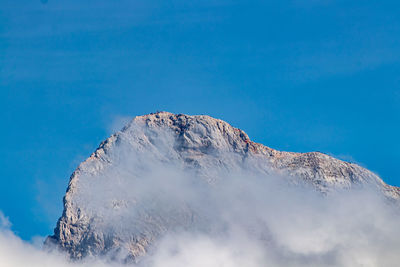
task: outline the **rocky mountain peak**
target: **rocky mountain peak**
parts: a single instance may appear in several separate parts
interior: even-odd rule
[[[46,240],[47,245],[55,244],[77,259],[92,255],[118,255],[125,259],[135,260],[142,255],[146,254],[150,247],[163,235],[177,228],[183,229],[195,227],[204,228],[203,219],[186,198],[184,202],[181,198],[166,206],[156,192],[174,191],[174,184],[186,183],[188,179],[202,188],[211,188],[217,184],[229,183],[230,176],[243,174],[251,180],[253,176],[265,179],[274,176],[292,185],[305,184],[324,194],[337,190],[350,189],[364,184],[375,188],[387,198],[394,201],[400,198],[400,189],[387,185],[375,174],[355,164],[342,161],[318,152],[304,153],[282,152],[251,141],[246,133],[221,120],[204,115],[194,116],[164,112],[159,112],[135,118],[121,130],[100,144],[99,148],[73,172],[64,200],[64,211],[58,222],[53,235]]]

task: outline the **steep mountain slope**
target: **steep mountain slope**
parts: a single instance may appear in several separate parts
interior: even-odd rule
[[[304,153],[281,152],[251,141],[244,131],[235,128],[223,121],[206,116],[192,116],[160,112],[137,117],[122,130],[104,141],[96,151],[76,169],[72,175],[64,200],[64,211],[58,222],[53,235],[46,240],[47,245],[54,244],[68,252],[72,258],[78,259],[90,255],[106,255],[123,260],[136,259],[147,252],[153,243],[167,232],[179,229],[197,228],[201,230],[208,227],[207,218],[198,214],[187,196],[181,196],[182,192],[173,191],[177,185],[185,187],[188,181],[202,188],[209,188],[229,182],[229,176],[240,175],[253,179],[252,177],[275,178],[291,185],[309,185],[325,195],[334,190],[349,189],[367,185],[378,190],[390,200],[400,199],[400,189],[386,184],[375,174],[355,164],[342,161],[318,152]]]

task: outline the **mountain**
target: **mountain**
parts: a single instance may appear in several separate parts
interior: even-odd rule
[[[283,181],[288,186],[309,186],[324,195],[329,195],[332,191],[348,190],[365,186],[376,189],[388,200],[396,202],[400,197],[400,189],[386,184],[377,175],[353,163],[345,162],[319,152],[299,153],[277,151],[266,146],[251,141],[245,132],[232,126],[221,120],[202,115],[194,116],[163,112],[136,117],[120,131],[116,133],[100,144],[99,148],[75,170],[71,177],[64,199],[64,209],[52,236],[47,237],[46,246],[54,244],[69,253],[72,258],[79,259],[89,256],[108,256],[125,261],[136,260],[150,251],[153,244],[168,232],[195,228],[199,231],[214,231],[209,220],[217,215],[209,213],[212,208],[199,207],[198,203],[206,203],[210,206],[216,204],[206,197],[196,196],[196,192],[191,189],[197,187],[206,192],[229,186],[231,180],[237,175],[246,180],[258,179]],[[199,201],[191,201],[197,197],[202,199]]]

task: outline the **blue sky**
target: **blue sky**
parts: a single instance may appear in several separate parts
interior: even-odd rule
[[[70,175],[79,163],[91,154],[98,144],[130,117],[160,110],[191,114],[206,114],[225,120],[246,131],[253,140],[280,150],[305,152],[321,151],[349,161],[356,162],[376,172],[388,183],[400,186],[400,147],[398,139],[400,132],[400,1],[341,1],[327,0],[257,1],[164,1],[100,0],[76,1],[38,0],[22,1],[0,0],[0,101],[1,129],[0,208],[13,223],[13,230],[25,239],[50,234],[62,210],[62,199]]]

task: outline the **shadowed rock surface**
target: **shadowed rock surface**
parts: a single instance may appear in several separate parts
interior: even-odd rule
[[[280,177],[291,185],[306,184],[325,195],[334,190],[349,189],[366,185],[375,188],[390,200],[396,201],[400,196],[399,188],[387,185],[375,174],[355,164],[342,161],[318,152],[303,153],[281,152],[251,141],[245,132],[230,125],[223,121],[206,116],[198,116],[178,115],[166,112],[160,112],[137,117],[123,129],[104,141],[94,153],[75,170],[71,177],[64,201],[64,211],[58,222],[53,235],[47,238],[46,245],[54,244],[66,251],[75,259],[91,256],[106,255],[124,261],[134,260],[147,253],[153,243],[164,234],[175,229],[201,228],[208,223],[199,223],[204,219],[196,215],[188,203],[178,201],[166,205],[162,194],[151,191],[152,180],[156,183],[164,176],[166,181],[162,187],[173,193],[174,177],[178,173],[189,174],[193,182],[199,181],[211,187],[227,174],[244,173],[255,176]],[[148,179],[149,183],[142,185],[141,179]]]

